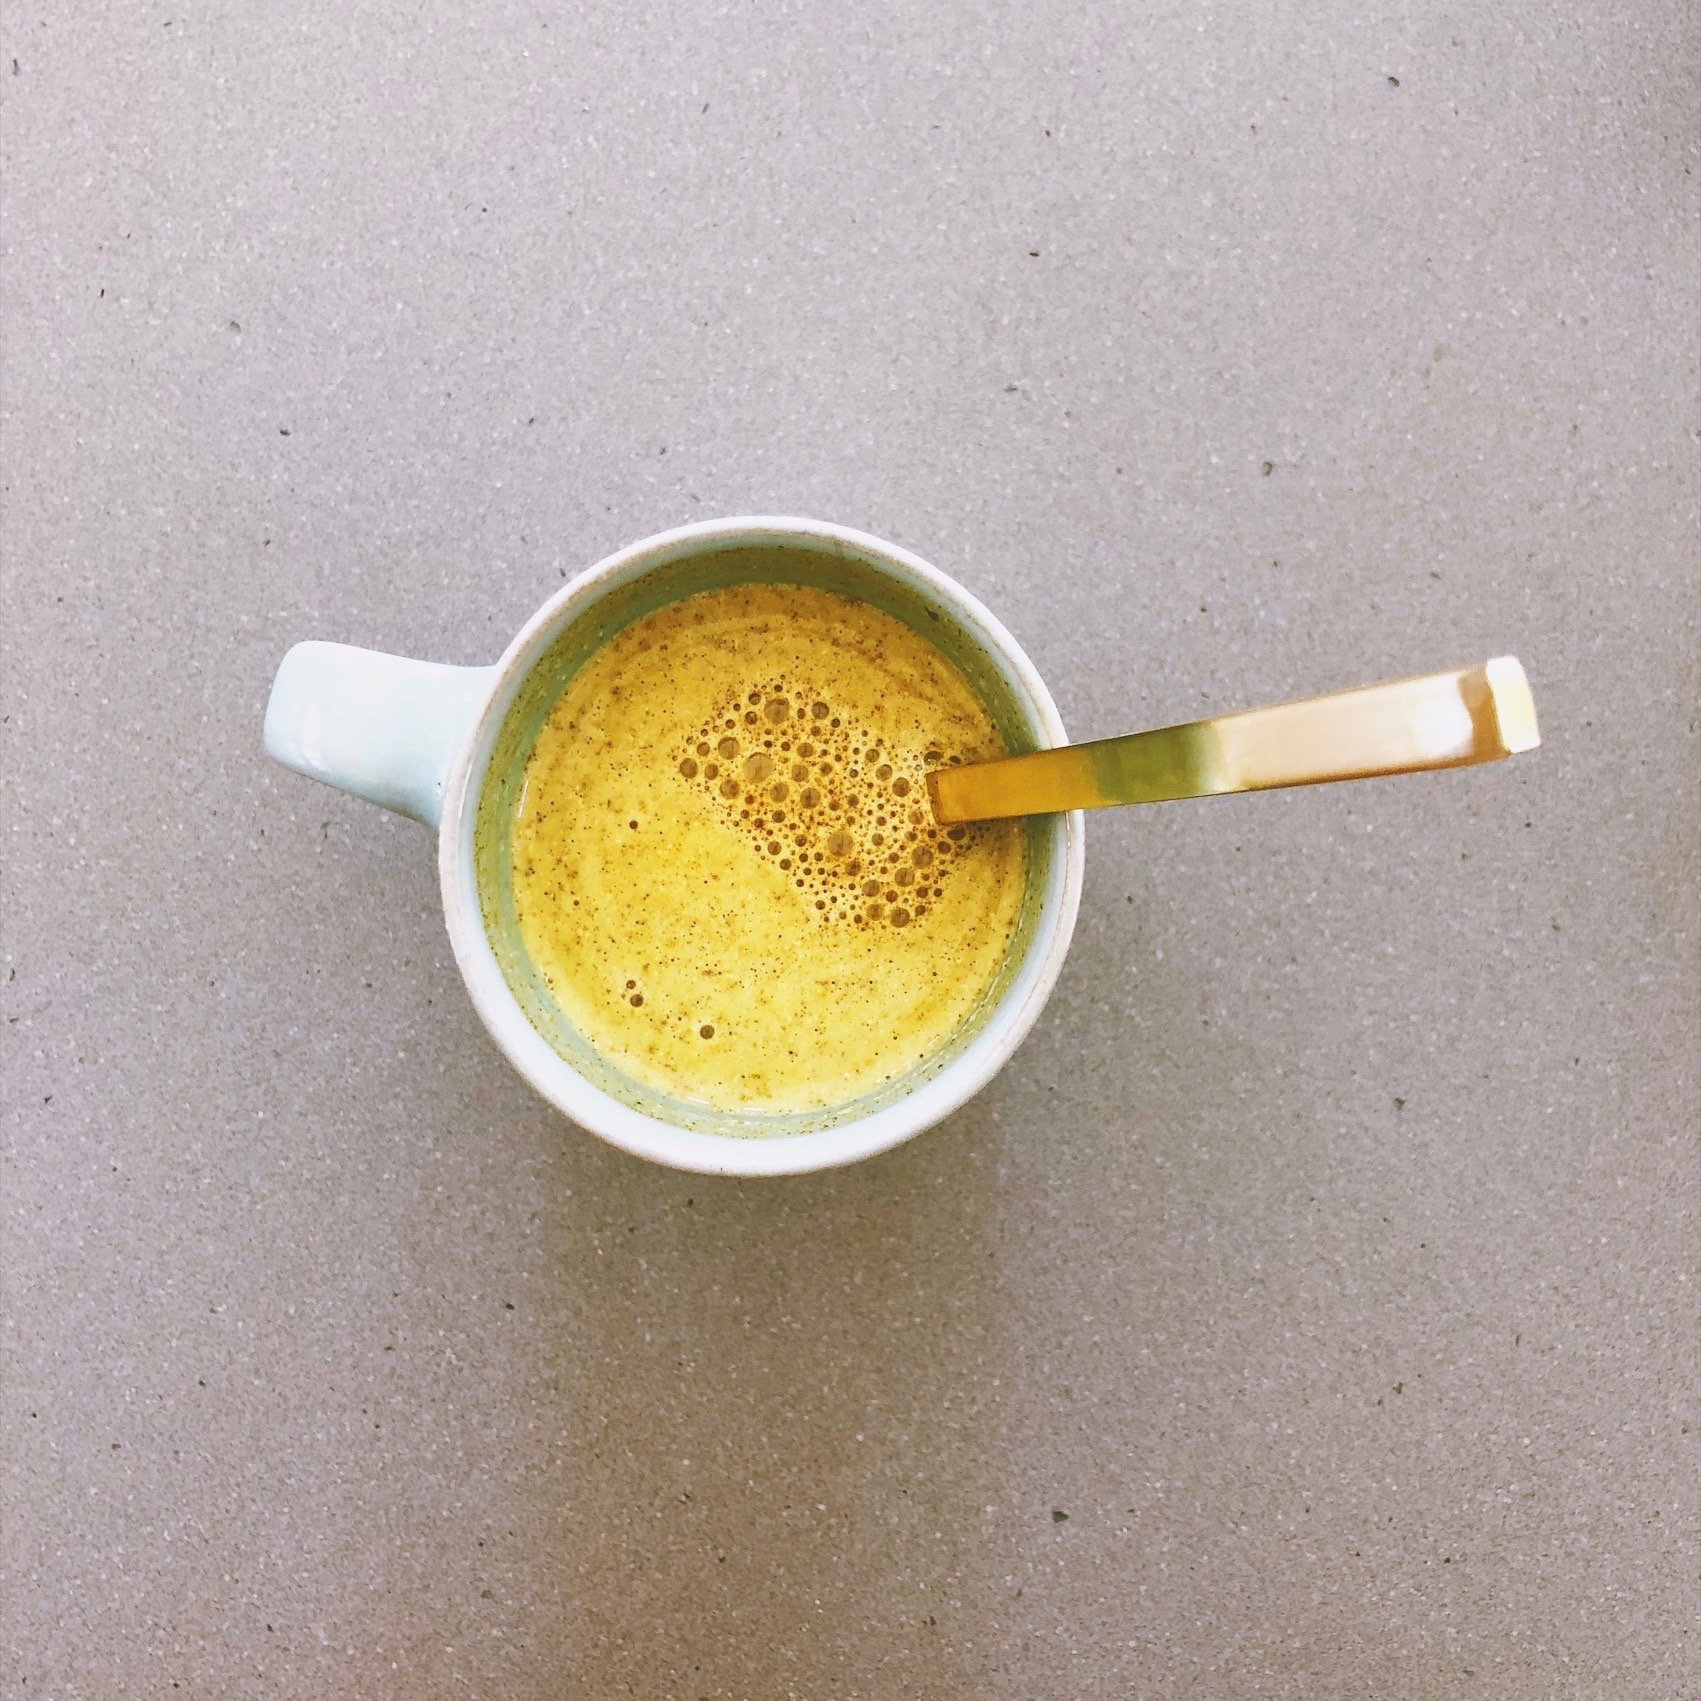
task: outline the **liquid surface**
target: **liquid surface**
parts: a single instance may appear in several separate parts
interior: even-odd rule
[[[943,829],[934,825],[923,779],[927,767],[1007,753],[982,704],[960,672],[916,632],[871,606],[813,588],[754,584],[704,592],[659,610],[620,632],[586,662],[551,712],[530,754],[512,828],[514,902],[527,951],[564,1012],[588,1043],[636,1079],[671,1095],[725,1110],[784,1112],[834,1106],[877,1088],[930,1055],[967,1020],[996,977],[1016,925],[1026,870],[1021,828],[1003,821]]]

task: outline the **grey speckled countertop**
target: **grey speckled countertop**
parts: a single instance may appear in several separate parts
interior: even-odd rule
[[[0,1694],[105,1697],[1675,1697],[1696,1683],[1698,1090],[1697,39],[1679,4],[972,6],[150,3],[13,5],[0,31],[4,270],[0,1516]],[[749,510],[859,524],[937,560],[1005,617],[1081,737],[1516,650],[1534,678],[1547,744],[1492,771],[1128,812],[1092,822],[1082,929],[1047,1017],[993,1088],[938,1131],[864,1168],[781,1184],[723,1184],[644,1168],[554,1119],[499,1060],[451,969],[424,831],[267,766],[258,721],[279,654],[304,635],[482,662],[565,574],[682,519]]]

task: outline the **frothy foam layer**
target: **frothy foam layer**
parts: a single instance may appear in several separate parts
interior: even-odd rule
[[[923,777],[928,766],[1006,753],[982,704],[957,670],[918,634],[877,609],[819,589],[746,584],[703,593],[661,609],[615,635],[571,679],[531,750],[511,830],[514,903],[528,954],[564,1013],[590,1044],[633,1077],[674,1096],[729,1110],[793,1112],[846,1102],[905,1072],[944,1043],[970,1016],[996,976],[1013,934],[1027,868],[1021,829],[1006,821],[943,829],[933,822]]]
[[[962,867],[972,833],[967,827],[940,828],[933,820],[925,783],[926,769],[963,760],[939,750],[887,749],[875,734],[846,716],[815,687],[799,689],[782,677],[753,687],[704,722],[678,766],[681,777],[698,783],[757,850],[787,876],[825,924],[903,927],[924,919]]]

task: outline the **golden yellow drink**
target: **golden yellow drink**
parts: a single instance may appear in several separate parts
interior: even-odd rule
[[[1026,872],[1022,829],[1008,820],[944,829],[934,824],[923,776],[927,767],[1004,755],[1005,747],[969,682],[920,634],[870,605],[816,588],[753,583],[706,591],[653,612],[613,636],[571,678],[532,747],[511,828],[514,910],[529,954],[562,1011],[590,1045],[641,1083],[722,1110],[788,1112],[844,1103],[905,1072],[954,1034],[993,983],[1016,925]]]

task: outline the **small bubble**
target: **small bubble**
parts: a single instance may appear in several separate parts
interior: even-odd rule
[[[768,840],[766,847],[767,853],[773,856],[777,856],[781,849],[780,843],[776,840]]]
[[[711,781],[718,777],[720,770],[718,764],[711,762],[704,767],[703,772],[705,778]]]
[[[795,762],[790,769],[790,774],[793,781],[802,784],[808,777],[809,770],[803,762]]]
[[[817,701],[811,705],[810,715],[816,720],[822,720],[827,718],[829,714],[829,707],[825,702]],[[837,727],[838,721],[834,720],[832,724]]]
[[[894,872],[893,877],[894,884],[899,887],[908,887],[913,883],[914,877],[913,869],[901,867]]]
[[[898,898],[898,892],[895,890],[888,890],[886,893],[886,898],[888,902],[896,902]]]
[[[636,984],[635,980],[629,979],[625,982],[625,989],[629,991],[635,988]]]
[[[891,922],[894,927],[903,927],[908,925],[912,918],[910,913],[907,909],[900,907],[894,909],[891,914]]]
[[[744,722],[748,725],[753,725],[757,724],[758,718],[757,713],[753,710],[747,710],[743,716]]]
[[[698,772],[698,764],[694,759],[687,757],[680,764],[680,771],[683,776],[688,779],[694,778]]]
[[[644,996],[640,993],[633,993],[629,999],[630,1005],[635,1008],[641,1007],[644,1003]]]
[[[783,823],[785,819],[785,812],[782,810],[774,810],[770,817],[773,823],[777,825]]]
[[[792,859],[789,857],[785,857],[780,860],[779,864],[780,870],[789,871],[792,866]]]
[[[777,783],[770,788],[770,795],[774,802],[784,802],[790,794],[790,786],[783,781]]]
[[[878,847],[884,844],[885,839],[883,834],[876,832],[871,837],[872,844]]]
[[[933,860],[934,854],[932,850],[924,845],[919,845],[911,852],[911,859],[918,868],[926,868]]]
[[[931,767],[940,763],[942,759],[942,754],[938,749],[930,748],[924,755],[924,762]]]
[[[797,755],[801,758],[806,760],[814,755],[814,746],[807,742],[800,742],[797,747]]]
[[[824,911],[827,906],[825,900],[819,898],[815,900],[815,907],[817,911]]]
[[[884,906],[878,903],[870,903],[865,912],[867,921],[871,923],[877,923],[884,918]]]
[[[893,771],[889,763],[881,763],[876,769],[876,778],[884,783],[892,778]]]
[[[748,696],[748,701],[753,705],[758,704],[761,700],[761,693],[758,691],[751,691]]]
[[[878,896],[880,889],[879,881],[871,878],[863,882],[860,889],[862,895],[870,898]]]
[[[720,785],[720,792],[723,797],[732,798],[738,798],[740,789],[736,781],[729,775]]]
[[[946,838],[960,844],[966,837],[966,828],[962,826],[955,826],[947,830]]]
[[[729,736],[721,739],[717,746],[717,752],[723,759],[730,760],[738,754],[738,741],[733,737]]]
[[[748,756],[743,766],[744,775],[751,781],[758,782],[767,779],[774,771],[774,763],[771,757],[761,751]]]
[[[634,819],[628,821],[629,829],[633,830],[637,830],[638,826],[638,821]]]
[[[767,702],[764,713],[769,723],[780,724],[790,717],[790,706],[788,701],[781,697],[776,697]]]
[[[699,741],[696,747],[698,756],[705,757],[709,754],[710,746],[706,741]]]
[[[899,777],[893,783],[892,789],[895,795],[901,798],[908,795],[911,789],[910,781],[903,777]]]
[[[700,1026],[698,1031],[701,1038],[705,1040],[711,1040],[714,1036],[715,1030],[712,1024],[705,1023]]]
[[[838,717],[833,717],[829,723],[832,728],[837,729],[840,725],[840,721]]]
[[[843,828],[835,828],[828,834],[825,844],[827,852],[836,858],[847,857],[854,847],[854,841],[850,833]]]

